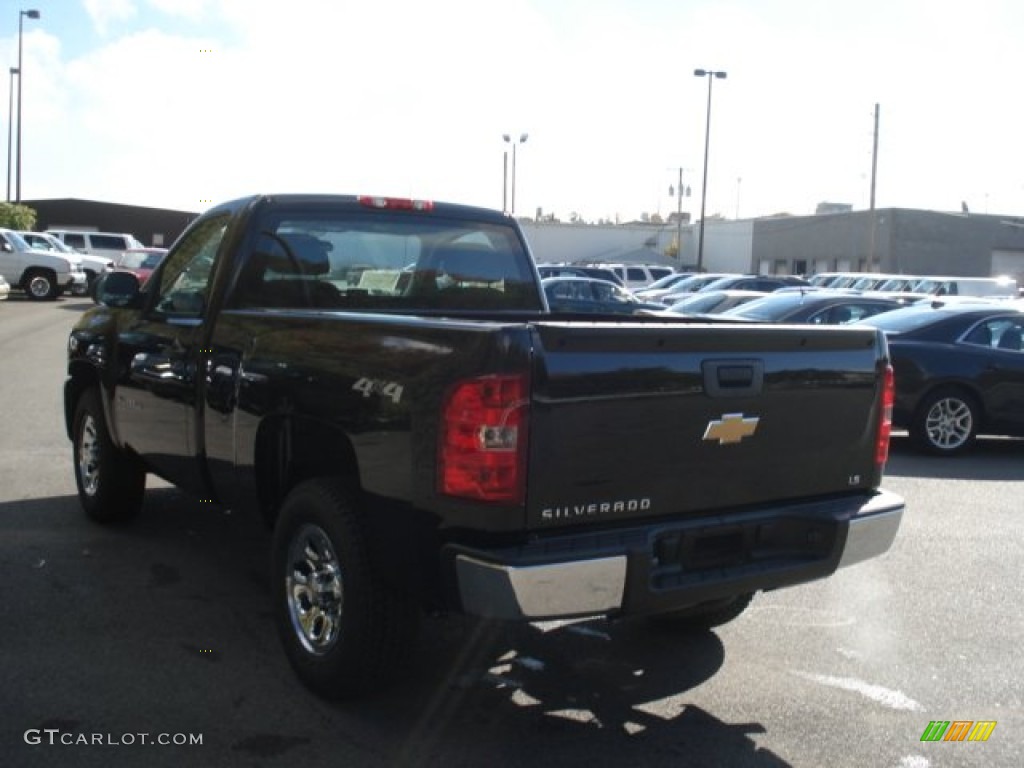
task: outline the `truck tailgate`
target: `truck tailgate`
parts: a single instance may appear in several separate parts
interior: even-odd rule
[[[828,495],[876,487],[881,477],[874,461],[885,342],[874,329],[790,326],[575,323],[536,323],[531,420],[526,526],[534,530],[618,522],[628,519],[689,516],[751,504]]]

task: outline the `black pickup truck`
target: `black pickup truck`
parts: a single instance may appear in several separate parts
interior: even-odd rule
[[[110,273],[70,337],[64,413],[84,512],[100,523],[124,522],[140,512],[147,472],[216,504],[258,509],[272,528],[273,608],[290,662],[306,685],[329,697],[359,695],[390,677],[407,654],[424,609],[521,620],[603,615],[613,619],[647,615],[687,626],[712,626],[738,616],[754,593],[827,577],[838,568],[884,553],[894,540],[904,509],[901,498],[879,489],[888,448],[893,387],[885,339],[875,329],[762,326],[640,318],[563,317],[549,311],[524,236],[512,217],[478,208],[393,198],[289,195],[246,198],[215,207],[194,221],[143,287],[128,273]]]

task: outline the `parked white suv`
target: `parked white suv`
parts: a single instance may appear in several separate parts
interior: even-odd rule
[[[62,254],[34,249],[16,232],[8,229],[0,229],[0,273],[12,287],[24,290],[30,298],[35,300],[54,299],[64,291],[81,292],[86,284],[86,277],[80,262]]]
[[[87,286],[81,291],[85,294],[97,277],[105,271],[112,268],[115,263],[114,259],[75,250],[72,246],[66,244],[55,236],[45,232],[36,232],[20,231],[18,232],[32,248],[58,253],[72,259],[78,259],[87,277]]]
[[[65,244],[81,253],[104,257],[112,261],[116,262],[125,251],[144,247],[142,243],[132,235],[127,233],[113,233],[78,230],[54,229],[47,229],[46,233],[52,235]]]
[[[644,288],[661,278],[672,274],[675,270],[669,266],[638,264],[608,264],[603,266],[614,272],[623,282],[626,287],[631,291]]]

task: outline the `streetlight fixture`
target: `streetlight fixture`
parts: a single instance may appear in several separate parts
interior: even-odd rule
[[[9,83],[9,107],[7,161],[7,186],[6,201],[11,203],[12,156],[13,113],[13,88],[14,76],[18,74],[19,70],[13,66],[8,69],[10,74]]]
[[[23,74],[22,51],[23,21],[26,16],[31,19],[39,19],[41,15],[38,10],[19,10],[18,75],[18,108],[17,131],[17,161],[16,184],[16,202],[21,203],[21,166],[22,146],[21,139]]]
[[[516,167],[516,150],[517,144],[521,144],[526,142],[528,138],[528,133],[522,133],[517,142],[512,140],[510,134],[503,134],[503,140],[507,143],[511,143],[512,147],[511,187],[511,198],[510,213],[514,216],[515,208]]]
[[[712,91],[712,86],[714,78],[725,79],[728,74],[724,71],[716,71],[700,69],[694,69],[694,75],[698,77],[708,77],[708,92],[706,126],[704,162],[701,207],[701,214],[698,249],[697,272],[703,271],[703,253],[705,222],[705,213],[709,148],[710,126]]]

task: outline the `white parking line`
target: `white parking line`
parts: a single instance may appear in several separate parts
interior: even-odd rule
[[[820,684],[858,693],[876,702],[892,709],[914,711],[924,711],[924,706],[899,691],[868,683],[855,678],[844,678],[793,671],[796,675]]]

